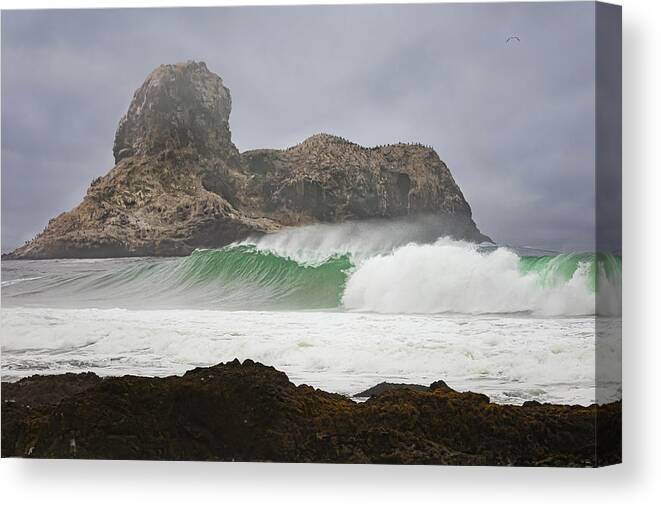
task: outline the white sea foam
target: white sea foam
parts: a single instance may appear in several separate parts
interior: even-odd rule
[[[93,371],[103,375],[137,374],[142,375],[180,374],[191,368],[229,360],[251,358],[285,371],[294,382],[310,384],[330,391],[353,394],[382,381],[424,383],[444,379],[454,388],[487,393],[497,402],[519,403],[527,399],[555,402],[590,404],[595,398],[595,317],[565,318],[561,319],[503,316],[421,315],[389,315],[342,312],[235,312],[196,310],[147,311],[82,309],[2,308],[2,365],[5,379],[37,373]],[[607,340],[599,350],[601,364],[612,365],[602,371],[600,402],[619,398],[618,361],[619,333],[605,333],[618,322],[606,319],[600,321],[601,332],[597,339]]]
[[[466,313],[470,314],[530,312],[539,315],[590,315],[595,313],[595,294],[589,283],[589,266],[580,263],[568,281],[560,279],[555,284],[544,284],[536,272],[522,273],[519,263],[521,258],[509,249],[499,248],[486,252],[479,251],[474,245],[442,239],[431,245],[412,244],[401,247],[386,255],[378,255],[362,261],[348,279],[343,298],[343,305],[349,309],[387,313]],[[610,308],[610,303],[604,303],[603,308]]]

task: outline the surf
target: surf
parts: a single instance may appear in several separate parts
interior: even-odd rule
[[[378,255],[366,260],[353,272],[347,282],[343,297],[343,304],[347,309],[385,313],[439,313],[492,314],[526,313],[541,316],[619,315],[621,303],[618,289],[621,285],[621,259],[612,255],[585,253],[573,253],[550,256],[520,256],[510,248],[498,247],[485,251],[476,245],[445,239],[441,239],[430,245],[409,244],[385,255]],[[609,295],[598,300],[602,303],[597,305],[597,292]]]
[[[240,310],[302,310],[325,309],[336,311],[424,314],[462,313],[467,314],[529,314],[540,316],[620,315],[621,257],[582,252],[547,255],[522,255],[509,247],[487,246],[441,238],[429,243],[408,241],[404,230],[393,228],[380,236],[361,234],[352,227],[339,227],[329,234],[323,226],[245,241],[214,250],[197,250],[187,257],[166,259],[114,259],[95,263],[93,270],[83,263],[45,261],[38,276],[29,275],[3,282],[3,303],[15,305],[150,309],[182,308]]]

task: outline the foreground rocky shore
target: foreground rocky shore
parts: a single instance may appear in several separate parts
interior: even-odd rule
[[[528,403],[523,406],[496,405],[483,394],[456,392],[441,381],[425,386],[380,385],[363,404],[338,395],[291,383],[284,373],[249,360],[235,361],[206,368],[197,368],[181,376],[158,378],[127,376],[103,379],[92,373],[29,377],[18,382],[2,384],[2,457],[251,461],[550,466],[599,466],[621,462],[621,402],[589,407]]]

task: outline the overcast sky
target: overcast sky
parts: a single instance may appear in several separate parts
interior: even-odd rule
[[[367,146],[412,140],[433,146],[450,169],[472,207],[477,226],[499,243],[555,249],[592,249],[594,241],[594,4],[585,3],[284,7],[2,12],[2,251],[9,251],[40,231],[52,217],[79,204],[91,180],[113,166],[112,147],[115,129],[133,94],[150,71],[158,65],[191,59],[205,61],[210,69],[222,77],[234,100],[230,123],[234,142],[241,151],[256,148],[284,148],[320,131],[337,134]],[[518,35],[520,42],[505,43],[510,35]]]

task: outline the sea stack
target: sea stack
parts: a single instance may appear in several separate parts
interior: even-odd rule
[[[253,234],[264,234],[289,226],[363,219],[404,217],[420,214],[439,216],[449,236],[474,242],[489,241],[474,225],[470,207],[448,169],[433,149],[417,144],[393,144],[369,149],[336,136],[320,133],[287,150],[264,149],[240,153],[232,142],[229,121],[232,103],[229,88],[202,62],[190,62],[161,66],[154,70],[135,94],[126,114],[119,123],[113,149],[116,164],[106,175],[93,180],[81,205],[50,220],[43,233],[5,257],[21,259],[188,255],[197,248],[218,248]]]

